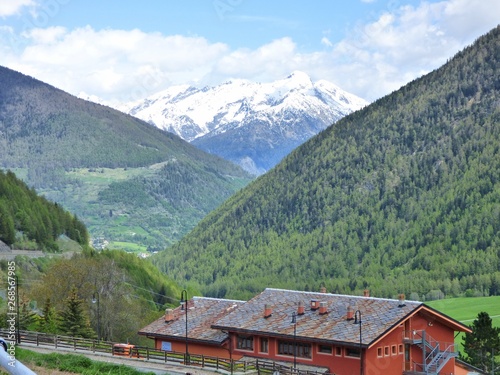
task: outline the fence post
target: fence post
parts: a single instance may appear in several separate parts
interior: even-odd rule
[[[55,335],[54,338],[54,345],[57,350],[57,335]]]
[[[36,346],[39,346],[39,335],[37,332],[36,337]]]

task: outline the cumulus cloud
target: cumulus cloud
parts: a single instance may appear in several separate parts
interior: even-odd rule
[[[33,7],[36,5],[34,0],[4,0],[0,2],[0,17],[6,17],[14,15],[19,14],[22,8],[27,7]]]
[[[214,62],[227,52],[228,47],[221,43],[210,43],[202,37],[187,37],[178,35],[166,36],[156,33],[146,33],[139,30],[95,30],[88,26],[69,31],[62,28],[33,29],[23,34],[24,41],[27,45],[14,63],[9,66],[31,75],[72,93],[84,92],[108,99],[113,98],[120,101],[137,99],[138,94],[147,95],[173,84],[200,79],[210,71]]]
[[[121,102],[137,100],[174,84],[194,83],[203,84],[217,84],[232,78],[243,78],[263,82],[282,78],[295,70],[305,71],[314,79],[326,79],[368,100],[374,100],[400,87],[407,82],[439,66],[473,40],[497,25],[496,15],[500,14],[500,0],[444,0],[435,3],[422,2],[417,6],[398,6],[399,2],[389,1],[387,8],[369,22],[352,27],[343,40],[333,43],[325,35],[321,41],[322,49],[315,52],[302,52],[290,36],[277,39],[253,49],[242,48],[232,49],[224,43],[211,42],[200,36],[166,35],[138,30],[94,29],[90,26],[69,30],[59,27],[42,27],[26,30],[18,35],[10,28],[0,27],[0,63],[35,77],[74,94],[84,92],[110,101]],[[29,4],[28,0],[16,0],[15,4]],[[17,37],[15,46],[7,39]]]
[[[418,7],[409,6],[387,9],[373,22],[357,26],[348,37],[335,45],[330,55],[325,58],[334,69],[328,76],[342,87],[347,88],[361,96],[372,100],[399,88],[407,82],[442,65],[448,59],[475,39],[497,25],[496,15],[500,13],[500,1],[485,2],[481,0],[448,0],[435,3],[422,2]]]

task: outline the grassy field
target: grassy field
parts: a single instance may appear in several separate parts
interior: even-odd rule
[[[500,328],[500,296],[493,296],[491,297],[457,298],[432,301],[425,303],[428,305],[464,324],[468,325],[472,325],[473,321],[476,319],[479,312],[487,312],[492,319],[493,325]]]
[[[438,310],[443,313],[468,326],[472,326],[473,322],[477,317],[478,313],[486,311],[492,320],[492,325],[496,327],[500,327],[500,296],[491,296],[492,297],[456,298],[432,301],[425,303],[429,306]],[[455,342],[458,351],[463,352],[463,340],[464,334],[462,333],[455,338]]]
[[[35,368],[38,375],[53,375],[58,374],[62,375],[77,374],[91,375],[92,374],[107,374],[130,375],[155,375],[155,372],[148,372],[140,371],[128,366],[104,362],[94,361],[82,355],[72,354],[65,354],[57,353],[43,354],[20,348],[16,348],[16,356],[19,361],[29,368]],[[0,374],[5,373],[0,371]]]

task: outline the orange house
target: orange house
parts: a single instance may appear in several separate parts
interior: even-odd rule
[[[455,332],[471,332],[470,328],[420,302],[405,301],[402,294],[398,300],[369,297],[367,292],[363,297],[325,293],[292,291],[269,288],[247,302],[212,299],[213,304],[203,320],[189,327],[189,351],[195,353],[237,359],[247,357],[287,363],[291,367],[324,370],[337,375],[415,374],[457,374],[458,370],[455,365],[456,353],[454,343]],[[161,339],[171,338],[171,350],[184,351],[181,338],[186,329],[168,330],[169,324],[182,326],[182,317],[176,308],[172,323],[159,320],[139,332],[155,339],[157,348],[162,348]],[[194,298],[192,307],[187,311],[194,316],[197,304],[210,299]],[[218,339],[202,341],[201,331]],[[169,350],[168,344],[162,349]]]
[[[204,355],[223,358],[230,358],[228,342],[228,334],[219,330],[211,328],[212,324],[221,317],[224,316],[244,303],[244,301],[221,299],[202,297],[193,297],[187,304],[187,310],[185,306],[179,307],[175,309],[167,309],[164,316],[140,330],[137,334],[146,336],[154,340],[155,344],[155,349],[169,351],[182,352],[186,352],[186,327],[187,329],[187,349],[190,354]]]

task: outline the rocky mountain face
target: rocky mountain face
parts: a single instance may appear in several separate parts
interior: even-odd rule
[[[187,85],[171,87],[138,102],[126,104],[119,109],[177,135],[207,152],[218,155],[239,165],[253,174],[261,174],[270,169],[292,150],[339,119],[368,104],[365,100],[346,92],[333,84],[324,80],[313,82],[307,74],[300,72],[295,72],[284,79],[269,83],[256,83],[243,80],[236,80],[212,87],[197,88]]]

